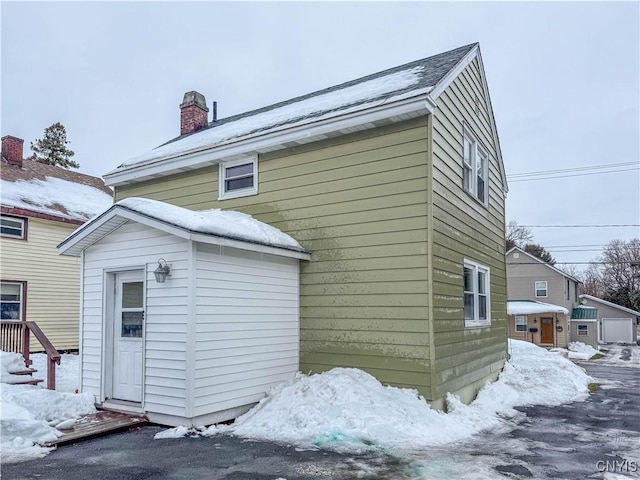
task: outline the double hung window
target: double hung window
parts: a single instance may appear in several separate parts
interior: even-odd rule
[[[25,283],[21,282],[6,282],[2,281],[0,285],[0,316],[2,320],[13,320],[18,321],[23,320],[23,309],[24,287]]]
[[[547,281],[536,281],[535,284],[535,296],[538,297],[547,297],[548,295],[548,285]]]
[[[484,205],[486,206],[488,202],[488,155],[479,145],[477,141],[465,130],[463,136],[463,186],[465,190]]]
[[[465,259],[463,267],[464,291],[464,306],[465,326],[469,327],[490,325],[491,321],[490,312],[490,296],[489,285],[490,283],[489,268]]]

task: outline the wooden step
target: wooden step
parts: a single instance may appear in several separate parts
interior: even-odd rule
[[[30,375],[36,372],[37,372],[37,370],[32,368],[27,368],[29,369],[21,370],[23,371],[10,372],[11,374],[16,375]]]
[[[25,375],[24,380],[11,382],[8,384],[15,385],[36,385],[39,383],[45,381],[42,379],[37,379],[30,377],[26,377]]]

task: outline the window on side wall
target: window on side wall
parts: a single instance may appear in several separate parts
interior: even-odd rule
[[[20,282],[6,282],[2,281],[0,285],[0,316],[2,320],[10,320],[19,321],[23,320],[24,308],[23,300],[24,298],[24,283]]]
[[[244,159],[219,164],[219,200],[246,196],[258,194],[258,183],[257,156]]]
[[[466,130],[464,130],[463,139],[463,188],[476,199],[487,207],[488,201],[488,170],[489,166],[488,155],[480,146],[473,136]]]
[[[515,321],[516,331],[519,332],[527,332],[528,322],[528,317],[525,315],[516,315],[515,317]]]
[[[535,284],[535,296],[538,297],[547,297],[548,295],[547,281],[536,281]]]
[[[26,240],[26,226],[27,224],[26,219],[17,217],[5,216],[0,216],[0,232],[2,237],[14,238],[21,240]]]
[[[587,336],[588,334],[588,325],[579,325],[577,326],[578,330],[578,336]]]
[[[463,270],[464,290],[464,305],[465,327],[486,326],[491,324],[490,290],[489,292],[490,279],[489,268],[469,260],[464,260]]]

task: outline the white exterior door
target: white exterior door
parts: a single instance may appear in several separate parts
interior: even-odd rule
[[[632,318],[602,318],[602,333],[603,341],[607,343],[634,343],[633,320]]]
[[[144,276],[142,271],[115,273],[115,283],[113,331],[113,373],[112,383],[114,399],[136,402],[142,402],[143,358],[144,304]]]

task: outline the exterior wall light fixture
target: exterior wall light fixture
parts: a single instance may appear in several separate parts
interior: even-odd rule
[[[155,278],[157,283],[164,283],[169,275],[171,270],[169,266],[163,258],[158,259],[158,267],[154,271]]]

